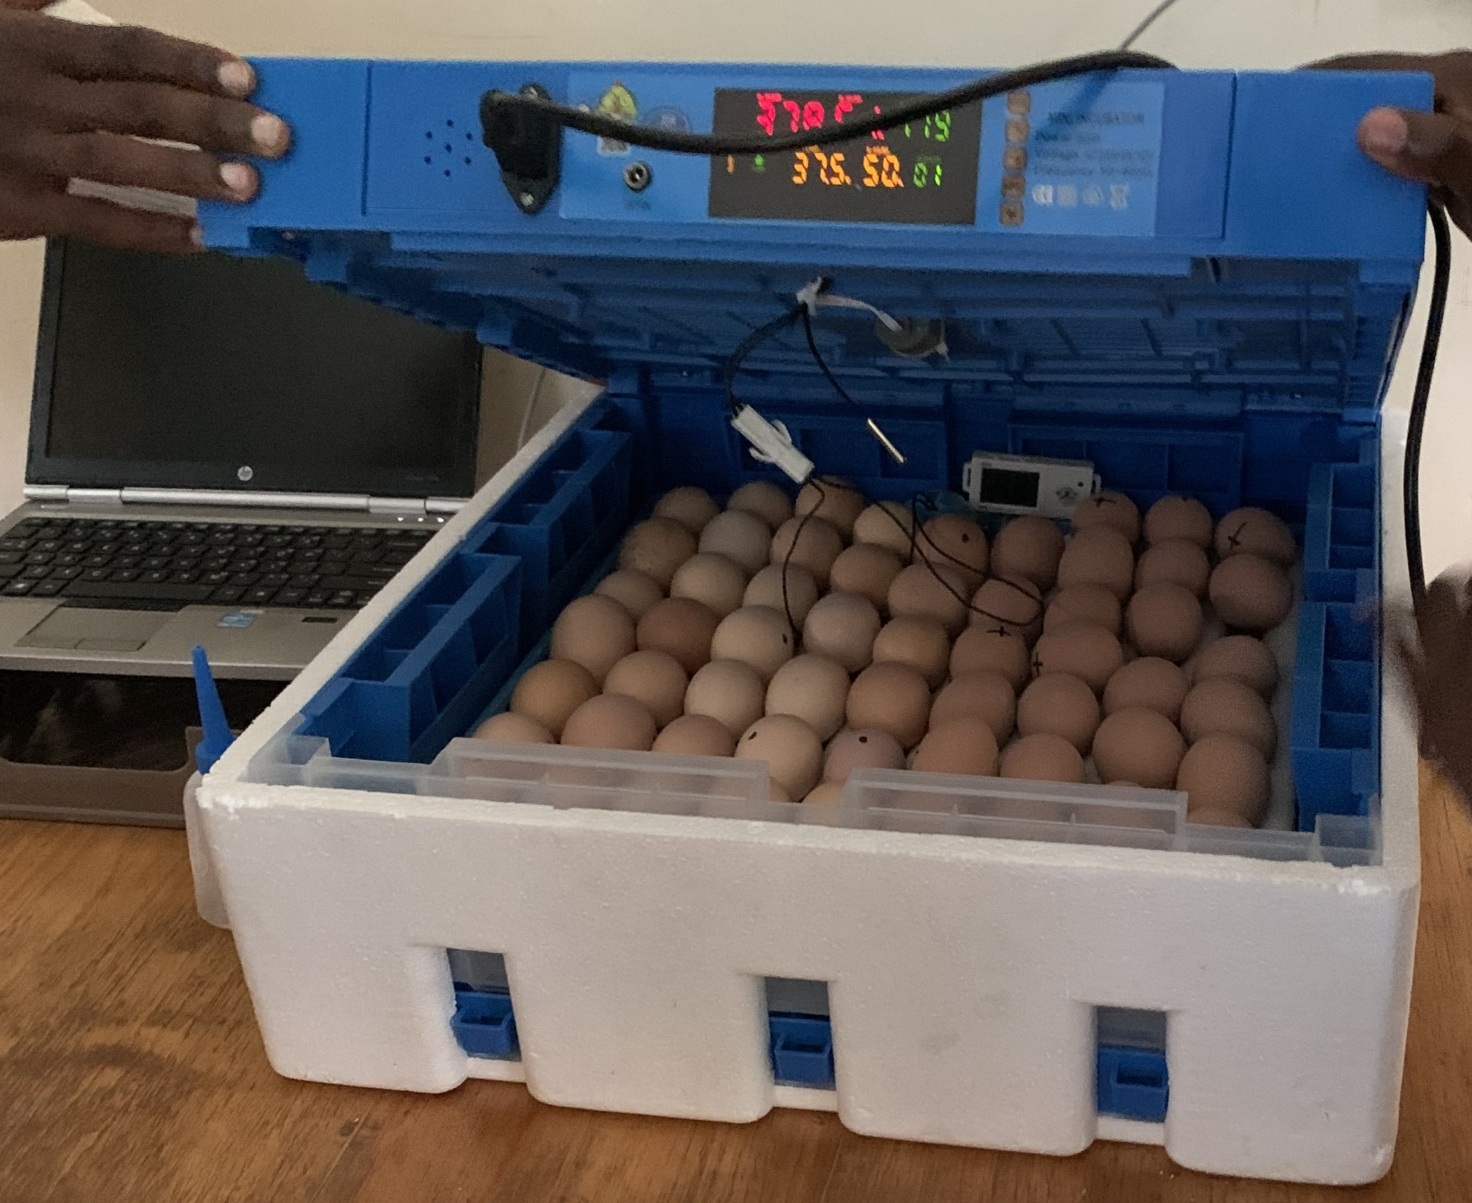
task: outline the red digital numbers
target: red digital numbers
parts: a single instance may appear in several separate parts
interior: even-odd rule
[[[757,107],[756,124],[769,137],[777,137],[779,125],[784,133],[816,130],[823,128],[829,116],[825,103],[818,100],[797,101],[786,97],[778,90],[755,93]],[[839,94],[834,102],[832,120],[838,125],[863,102],[862,94]]]

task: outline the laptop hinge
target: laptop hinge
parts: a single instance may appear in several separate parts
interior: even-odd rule
[[[119,489],[108,489],[68,487],[65,492],[65,500],[69,503],[87,505],[122,506],[124,502],[123,491]]]
[[[68,487],[63,485],[43,485],[25,484],[24,489],[24,496],[27,501],[36,502],[66,502],[68,495]]]
[[[407,515],[421,516],[427,514],[427,506],[424,499],[371,497],[368,500],[368,513],[379,515]]]

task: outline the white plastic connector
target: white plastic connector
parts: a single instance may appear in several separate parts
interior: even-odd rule
[[[769,421],[749,405],[742,405],[730,423],[751,445],[753,457],[762,462],[773,464],[797,484],[804,484],[814,471],[814,463],[796,448],[784,427]]]

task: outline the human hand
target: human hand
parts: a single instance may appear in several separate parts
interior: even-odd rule
[[[26,10],[41,8],[40,0],[0,0],[0,239],[62,235],[114,246],[165,252],[198,250],[198,226],[188,217],[145,212],[108,201],[68,194],[70,180],[150,189],[191,198],[243,203],[255,197],[260,182],[253,166],[217,155],[278,158],[289,148],[290,132],[279,118],[247,102],[257,83],[249,65],[225,52],[139,28],[78,25]],[[140,138],[184,143],[198,150],[155,145]]]
[[[1386,631],[1392,649],[1407,680],[1419,713],[1422,755],[1437,765],[1460,791],[1464,800],[1472,807],[1472,609],[1472,581],[1462,572],[1449,572],[1433,582],[1418,613],[1392,613],[1387,616]]]
[[[1445,207],[1448,215],[1467,235],[1472,236],[1472,51],[1460,50],[1437,55],[1372,54],[1342,57],[1318,63],[1314,67],[1347,70],[1411,71],[1431,74],[1435,81],[1435,112],[1429,113],[1391,108],[1376,109],[1364,117],[1358,131],[1358,142],[1365,154],[1395,174],[1431,185],[1434,197]]]

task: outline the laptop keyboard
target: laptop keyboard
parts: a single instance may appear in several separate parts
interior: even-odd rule
[[[352,610],[363,606],[432,536],[434,531],[417,529],[106,520],[32,517],[0,535],[0,596],[59,599],[118,605],[178,606],[197,604],[315,608]]]

